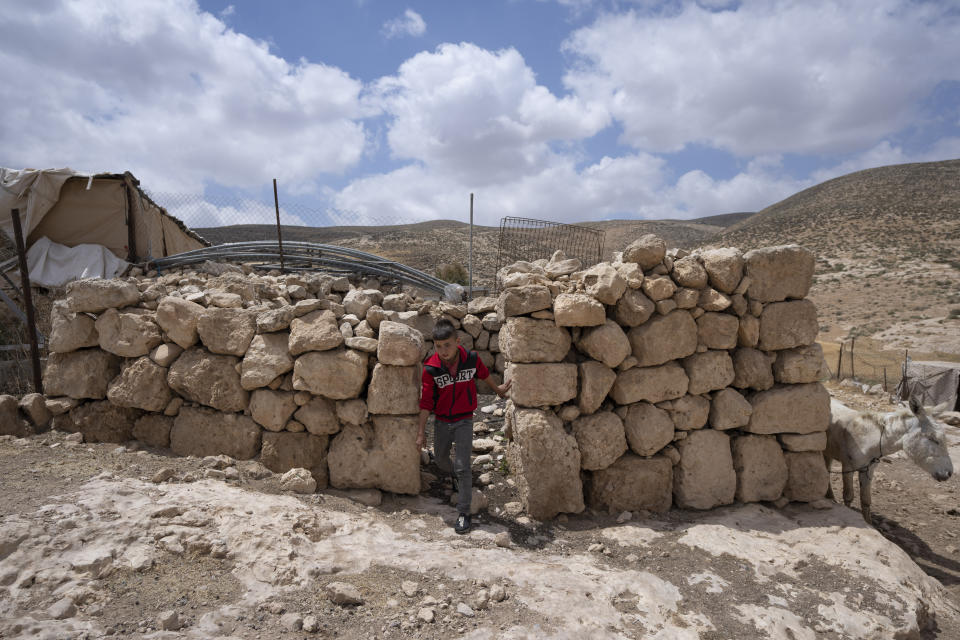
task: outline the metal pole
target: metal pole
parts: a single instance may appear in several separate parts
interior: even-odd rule
[[[474,194],[470,193],[470,219],[469,242],[469,272],[468,301],[473,299],[473,289],[472,285],[473,281],[473,214]]]
[[[851,341],[850,363],[851,369],[851,379],[856,380],[854,363],[855,359],[854,351],[855,345],[855,336]]]
[[[25,244],[20,221],[19,209],[12,209],[11,213],[18,256],[22,290],[26,313],[33,373],[34,388],[36,393],[43,394],[39,352],[36,331],[33,302],[28,270]]]
[[[844,343],[841,340],[840,347],[838,355],[836,379],[842,379],[841,372]]]
[[[283,247],[282,242],[282,234],[280,221],[280,217],[277,188],[277,181],[274,177],[273,182],[273,190],[275,202],[276,218],[280,262],[281,272],[285,271]]]

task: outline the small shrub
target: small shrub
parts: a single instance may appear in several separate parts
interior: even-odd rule
[[[469,275],[466,268],[460,263],[448,263],[440,265],[437,270],[437,277],[447,282],[465,285],[469,284]]]
[[[949,312],[947,316],[948,319],[955,319],[960,318],[960,308],[954,308],[949,311]]]

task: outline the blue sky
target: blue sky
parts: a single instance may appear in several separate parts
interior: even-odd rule
[[[468,193],[476,193],[478,222],[494,225],[505,214],[571,222],[616,218],[688,218],[761,208],[831,177],[878,165],[960,158],[960,3],[907,0],[667,0],[489,0],[480,1],[288,0],[281,2],[205,0],[39,0],[0,14],[0,98],[5,106],[0,126],[0,165],[14,168],[67,166],[86,172],[131,170],[150,191],[208,199],[206,206],[172,211],[196,226],[260,220],[242,198],[270,202],[272,177],[278,179],[289,222],[375,224],[466,217]],[[326,215],[298,219],[294,204]],[[223,207],[226,195],[241,204]]]

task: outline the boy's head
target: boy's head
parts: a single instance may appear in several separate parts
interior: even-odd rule
[[[440,318],[434,327],[432,335],[435,349],[441,360],[449,362],[454,359],[458,349],[458,337],[455,329],[452,323],[446,318]]]

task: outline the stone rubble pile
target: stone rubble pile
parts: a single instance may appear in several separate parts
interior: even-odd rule
[[[475,349],[498,384],[501,374],[514,381],[506,411],[509,466],[527,514],[539,519],[583,511],[586,504],[613,512],[713,507],[738,501],[819,500],[829,480],[821,458],[829,416],[829,394],[818,382],[823,372],[816,309],[806,297],[812,281],[814,257],[796,244],[742,252],[731,248],[667,252],[662,239],[648,234],[629,245],[614,261],[586,268],[558,252],[549,260],[515,263],[498,273],[502,294],[457,304],[420,299],[397,287],[321,274],[252,274],[250,268],[208,264],[196,270],[69,283],[65,298],[54,305],[43,396],[0,397],[0,433],[25,435],[48,427],[82,434],[86,441],[124,442],[133,439],[183,455],[256,459],[276,474],[304,468],[288,477],[291,490],[374,489],[413,494],[421,490],[420,458],[415,447],[421,362],[431,350],[431,332],[439,317],[450,319],[466,349]]]

